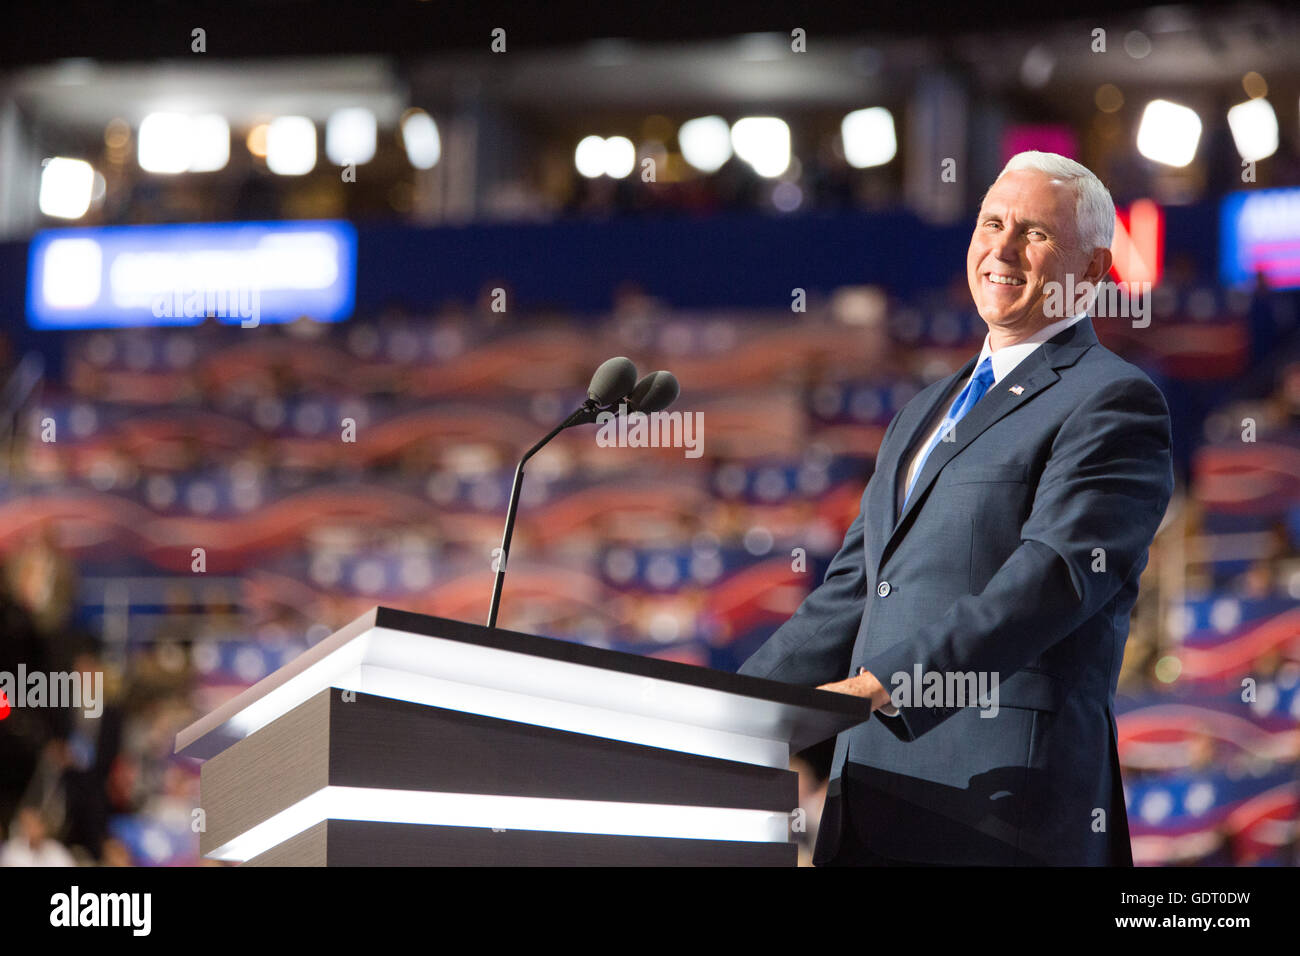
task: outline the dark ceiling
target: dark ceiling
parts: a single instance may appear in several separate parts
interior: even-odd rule
[[[607,0],[583,3],[561,0],[507,3],[404,0],[387,3],[345,3],[314,0],[223,0],[219,2],[177,3],[170,0],[140,0],[114,5],[97,0],[30,2],[8,5],[0,38],[0,66],[35,65],[62,58],[85,57],[116,61],[137,61],[190,55],[190,30],[201,26],[207,33],[207,55],[221,58],[345,54],[384,54],[413,57],[436,52],[485,50],[494,27],[507,30],[508,50],[540,50],[605,38],[657,41],[718,38],[753,32],[806,30],[811,44],[830,36],[950,36],[995,30],[1031,33],[1063,20],[1111,17],[1153,6],[1104,0],[1057,0],[1034,3],[928,3],[918,0],[884,3],[836,2],[819,6],[768,0],[666,4],[645,0]],[[1229,8],[1240,4],[1179,4],[1178,10]]]

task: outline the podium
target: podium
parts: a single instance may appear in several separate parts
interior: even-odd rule
[[[177,734],[176,753],[202,759],[200,852],[207,858],[270,866],[585,865],[795,865],[798,852],[789,830],[797,805],[797,775],[788,769],[789,755],[870,718],[870,702],[851,696],[377,606]]]

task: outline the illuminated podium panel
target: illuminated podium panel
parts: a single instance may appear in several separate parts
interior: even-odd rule
[[[794,865],[798,851],[789,838],[790,813],[797,807],[797,777],[787,769],[789,755],[870,717],[868,701],[829,692],[379,607],[372,610],[178,734],[176,752],[203,759],[200,796],[207,824],[199,843],[204,857],[267,865]]]

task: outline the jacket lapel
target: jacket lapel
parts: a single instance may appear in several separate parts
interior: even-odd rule
[[[971,374],[978,356],[968,361],[964,367],[932,386],[934,392],[920,411],[920,418],[912,423],[900,456],[893,464],[888,473],[888,519],[885,524],[885,534],[879,540],[884,543],[897,523],[899,492],[912,457],[918,449],[918,444],[928,433],[930,424],[940,412],[940,408],[951,402],[955,386]]]
[[[983,396],[950,433],[952,441],[942,440],[937,443],[927,459],[881,553],[882,562],[942,469],[958,454],[991,425],[1025,405],[1036,394],[1050,387],[1060,378],[1057,370],[1074,364],[1087,349],[1098,343],[1090,317],[1085,317],[1038,348]],[[926,435],[940,403],[947,400],[955,384],[971,374],[976,359],[972,359],[958,373],[946,380],[936,399],[930,403],[921,421],[914,426],[902,458],[891,474],[889,503],[892,511],[896,508],[898,488],[917,443]]]

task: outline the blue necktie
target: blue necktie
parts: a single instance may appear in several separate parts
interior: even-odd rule
[[[941,425],[918,463],[912,479],[907,487],[903,503],[905,507],[915,482],[920,476],[928,458],[935,447],[944,437],[974,406],[993,384],[994,376],[990,358],[985,358],[963,390],[954,401]]]

